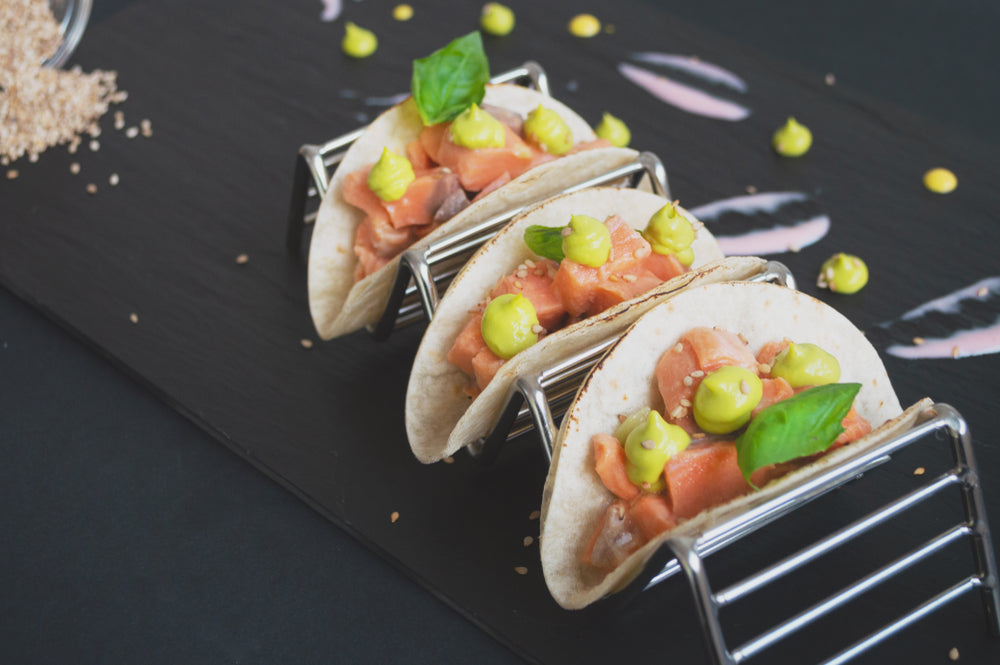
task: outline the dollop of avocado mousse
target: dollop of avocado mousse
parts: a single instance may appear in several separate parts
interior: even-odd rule
[[[351,22],[345,23],[345,33],[341,43],[342,51],[347,55],[356,58],[362,58],[370,56],[376,51],[378,43],[377,37],[372,31],[362,28]]]
[[[540,105],[529,113],[525,121],[524,128],[525,136],[551,155],[563,155],[573,147],[573,138],[572,131],[564,120],[554,111]]]
[[[484,312],[481,324],[481,333],[488,348],[501,358],[508,359],[538,342],[538,331],[540,327],[535,308],[526,296],[519,294],[503,294],[493,299],[487,306]]]
[[[678,260],[684,265],[689,266],[693,263],[694,253],[690,246],[695,238],[695,229],[688,219],[677,211],[675,205],[668,202],[652,216],[642,234],[645,239],[649,242],[653,251],[662,255],[676,255]]]
[[[771,376],[785,379],[792,388],[823,385],[837,382],[840,377],[840,368],[839,363],[835,357],[817,345],[809,343],[796,344],[791,342],[788,347],[777,355],[771,367]]]
[[[572,261],[595,268],[602,266],[609,260],[612,245],[609,231],[603,223],[595,218],[584,215],[572,215],[569,225],[563,229],[562,249],[565,256]]]
[[[821,288],[827,288],[836,293],[851,294],[858,292],[867,284],[869,277],[869,271],[863,260],[856,256],[843,253],[839,253],[834,255],[822,264],[816,285]]]
[[[742,367],[734,366],[725,366],[707,375],[696,390],[692,406],[693,415],[697,424],[703,431],[713,434],[726,434],[737,430],[749,421],[753,410],[761,400],[763,393],[762,382],[756,374]]]
[[[453,120],[449,128],[451,140],[454,144],[472,149],[491,148],[499,148],[505,146],[505,132],[504,125],[486,111],[474,103]]]
[[[495,2],[490,2],[483,5],[480,20],[480,25],[484,32],[496,36],[504,36],[510,33],[515,27],[515,14],[509,7]]]
[[[629,128],[623,121],[609,113],[605,112],[602,116],[602,120],[595,129],[595,133],[598,138],[608,140],[614,147],[627,147],[631,139],[631,134]]]
[[[812,134],[810,130],[796,121],[794,117],[789,117],[786,123],[773,134],[772,145],[777,153],[785,157],[799,157],[808,152],[812,144]]]
[[[670,458],[682,451],[690,444],[690,437],[681,427],[667,423],[657,411],[650,410],[644,424],[635,427],[628,435],[624,443],[626,458],[626,473],[631,482],[645,490],[655,492],[662,490],[664,486],[663,473],[664,467]]]
[[[396,201],[404,196],[409,185],[416,178],[413,169],[408,159],[394,153],[385,147],[379,159],[372,167],[368,174],[367,183],[370,189],[383,201]]]

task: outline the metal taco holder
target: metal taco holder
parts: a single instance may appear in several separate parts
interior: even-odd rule
[[[470,256],[512,219],[538,202],[511,209],[481,222],[475,226],[440,239],[421,249],[407,250],[401,254],[388,300],[378,323],[368,329],[377,340],[384,340],[394,329],[432,316],[437,307],[440,295]],[[316,210],[306,211],[312,202],[319,203],[326,191],[333,170],[342,159],[347,149],[365,131],[363,127],[321,145],[306,144],[300,147],[294,175],[292,196],[287,226],[286,245],[290,251],[300,251],[305,224],[314,222]],[[647,177],[654,192],[668,198],[669,188],[666,171],[660,159],[652,152],[642,152],[632,163],[578,183],[563,190],[563,194],[603,185],[611,185],[627,180],[629,186],[636,187]],[[548,78],[538,63],[526,62],[520,67],[491,78],[492,83],[517,82],[549,95]]]
[[[695,538],[670,537],[651,557],[637,577],[605,603],[624,603],[682,571],[689,582],[712,664],[735,665],[754,656],[957,540],[969,538],[976,571],[823,663],[829,665],[845,663],[969,591],[979,590],[990,634],[1000,637],[1000,583],[968,426],[960,414],[947,404],[934,404],[927,410],[925,420],[873,449],[808,478],[785,493],[720,523]],[[965,520],[883,567],[731,651],[720,620],[720,610],[826,554],[953,485],[960,489]],[[892,453],[945,429],[950,439],[955,466],[949,471],[828,536],[718,592],[712,590],[704,559],[890,459]],[[467,446],[474,457],[488,463],[508,439],[536,429],[546,461],[551,461],[556,418],[565,412],[582,379],[617,340],[614,336],[534,374],[520,377],[509,390],[505,403],[488,436]],[[488,219],[475,227],[439,240],[422,250],[408,250],[402,254],[390,297],[379,323],[369,328],[377,339],[385,339],[393,329],[434,315],[440,294],[471,254],[528,205]],[[363,127],[321,145],[304,144],[298,152],[285,242],[290,251],[300,252],[305,225],[314,221],[318,204],[325,193],[333,170],[349,147],[364,131]],[[564,193],[629,179],[632,187],[647,175],[655,192],[669,198],[666,170],[655,154],[642,152],[634,163],[569,188]],[[518,81],[549,95],[547,75],[537,63],[530,62],[492,78],[491,83]],[[771,260],[752,281],[774,281],[795,289],[794,278],[784,265]]]

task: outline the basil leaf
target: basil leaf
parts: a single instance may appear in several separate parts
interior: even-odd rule
[[[565,256],[562,247],[562,231],[564,227],[552,227],[537,225],[533,225],[526,228],[523,237],[525,243],[531,251],[539,256],[561,262]]]
[[[787,399],[778,402],[762,410],[750,423],[745,431],[736,441],[738,466],[748,483],[752,473],[760,468],[825,451],[844,430],[840,422],[848,413],[861,386],[858,382],[813,387]]]
[[[424,58],[414,61],[411,90],[424,125],[431,125],[453,119],[473,103],[480,103],[485,95],[485,86],[491,76],[480,33],[476,31],[454,40],[441,49]]]

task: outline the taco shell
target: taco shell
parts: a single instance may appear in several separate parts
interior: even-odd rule
[[[560,429],[543,494],[540,553],[545,580],[555,600],[566,609],[579,609],[622,587],[639,572],[648,558],[671,535],[695,535],[780,493],[805,476],[860,453],[909,426],[927,405],[919,404],[903,414],[881,360],[863,334],[836,310],[805,294],[782,287],[760,283],[722,283],[687,289],[641,317],[592,371],[580,389]],[[835,356],[841,365],[841,381],[863,384],[854,404],[859,414],[869,421],[875,430],[866,437],[835,450],[818,461],[766,485],[762,490],[706,511],[651,540],[607,576],[580,561],[589,538],[612,496],[596,475],[591,438],[598,433],[612,433],[619,423],[618,414],[630,414],[644,405],[662,409],[654,375],[657,359],[690,329],[698,326],[717,327],[742,335],[755,355],[766,342],[783,339],[817,344]]]

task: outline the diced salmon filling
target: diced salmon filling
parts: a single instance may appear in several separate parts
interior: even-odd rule
[[[706,435],[698,430],[689,409],[698,386],[704,375],[726,364],[736,364],[758,373],[763,385],[763,396],[752,416],[767,407],[806,388],[793,389],[783,378],[768,376],[774,358],[789,342],[785,340],[765,344],[755,357],[740,337],[727,331],[713,328],[693,328],[676,345],[661,355],[655,371],[658,388],[665,405],[664,419],[680,426],[693,435],[692,444],[664,464],[665,489],[655,494],[632,484],[627,475],[627,459],[622,442],[607,433],[593,436],[595,470],[602,483],[615,497],[596,527],[583,557],[584,562],[608,573],[642,545],[682,521],[744,495],[824,454],[758,469],[751,476],[752,485],[745,480],[737,463],[737,450],[734,442]],[[832,450],[871,433],[872,426],[852,407],[841,423],[845,431],[827,450]]]
[[[382,201],[368,188],[367,179],[372,164],[347,175],[343,183],[343,197],[346,202],[362,210],[366,216],[356,232],[354,248],[358,260],[354,275],[355,282],[376,271],[473,201],[480,199],[537,165],[556,158],[526,141],[517,130],[523,123],[505,117],[505,145],[500,148],[472,149],[457,145],[450,140],[449,123],[441,123],[423,128],[418,138],[407,146],[405,151],[416,177],[400,200],[390,202]],[[611,146],[606,140],[579,143],[571,152]]]
[[[545,334],[549,334],[583,318],[594,316],[614,306],[643,294],[658,286],[665,280],[649,267],[667,265],[642,236],[619,216],[613,215],[604,221],[610,233],[612,245],[610,259],[602,267],[594,268],[565,259],[558,263],[546,258],[523,264],[514,272],[500,280],[489,295],[490,300],[505,293],[521,293],[532,303]],[[483,364],[484,372],[468,372],[472,359],[487,348],[481,334],[476,337],[467,331],[470,325],[480,325],[482,312],[470,315],[470,320],[448,354],[447,359],[471,377],[472,383],[466,392],[473,396],[482,391],[503,362]],[[685,272],[686,268],[674,259],[678,271],[668,273],[668,279]],[[482,346],[472,346],[473,339]]]

